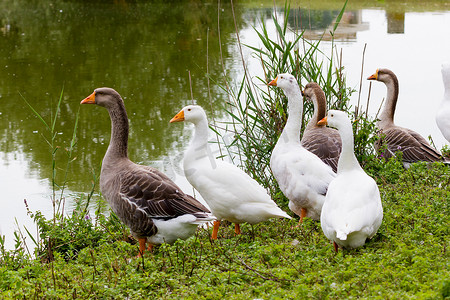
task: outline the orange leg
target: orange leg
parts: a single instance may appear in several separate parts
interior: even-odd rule
[[[153,248],[153,244],[149,243],[147,250],[150,252],[152,252]]]
[[[305,208],[301,208],[300,217],[300,218],[299,222],[297,226],[294,227],[297,228],[301,225],[301,222],[302,224],[304,218],[306,217],[307,211]]]
[[[210,237],[214,240],[218,239],[217,238],[218,230],[219,230],[220,222],[221,221],[217,220],[213,222],[213,228],[212,237]]]
[[[337,254],[338,251],[338,247],[337,243],[333,241],[333,243],[334,249]]]
[[[240,225],[236,223],[235,224],[235,231],[236,235],[240,235],[241,234]]]
[[[306,217],[307,211],[305,208],[301,208],[301,211],[299,224],[302,223],[304,218]]]
[[[139,240],[139,251],[138,258],[142,257],[145,250],[146,242],[146,238],[141,238],[137,239]]]

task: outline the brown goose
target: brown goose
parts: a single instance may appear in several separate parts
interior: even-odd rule
[[[103,195],[121,221],[130,228],[131,232],[139,241],[139,257],[143,254],[147,241],[150,251],[155,244],[172,243],[177,239],[186,239],[193,235],[200,223],[214,220],[208,209],[192,197],[184,193],[174,182],[161,172],[151,167],[136,164],[129,160],[127,152],[129,124],[124,104],[120,95],[114,90],[110,88],[98,88],[89,96],[81,101],[81,104],[96,104],[106,108],[110,115],[112,127],[110,143],[103,160],[100,178],[100,188]]]
[[[387,90],[386,102],[378,121],[377,126],[379,130],[380,141],[374,145],[378,153],[386,144],[386,149],[382,154],[385,159],[391,158],[397,151],[401,151],[403,163],[405,167],[409,167],[409,164],[420,161],[434,162],[443,160],[441,154],[435,149],[420,135],[416,132],[412,130],[398,126],[394,124],[394,116],[399,90],[398,80],[395,74],[389,69],[378,69],[375,73],[368,78],[368,80],[376,80],[385,83]]]
[[[314,108],[314,112],[306,127],[301,140],[301,143],[304,148],[318,156],[320,159],[332,168],[334,172],[337,172],[337,167],[342,145],[341,139],[338,131],[332,128],[317,124],[321,120],[326,116],[326,103],[325,94],[318,84],[314,82],[310,82],[305,87],[304,91],[302,91],[302,95],[308,100],[313,102]]]

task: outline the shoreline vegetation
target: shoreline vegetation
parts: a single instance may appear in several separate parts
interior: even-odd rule
[[[138,248],[128,229],[112,214],[103,214],[104,201],[97,201],[94,213],[88,209],[99,181],[96,174],[92,174],[92,190],[76,199],[76,205],[71,215],[64,214],[65,199],[64,186],[70,176],[70,165],[75,161],[77,121],[67,147],[55,144],[55,126],[63,97],[62,93],[48,122],[26,102],[46,129],[45,141],[49,146],[49,157],[53,166],[52,179],[54,212],[51,218],[44,217],[41,212],[29,212],[37,227],[15,231],[15,249],[5,249],[5,237],[0,238],[0,298],[5,299],[125,298],[192,299],[347,299],[353,298],[388,299],[444,299],[450,297],[450,257],[449,253],[450,203],[450,168],[441,163],[417,163],[404,170],[400,155],[388,161],[377,156],[372,146],[376,138],[375,119],[360,108],[349,107],[349,95],[354,92],[346,86],[344,69],[335,50],[328,56],[319,50],[320,41],[312,42],[304,39],[301,31],[292,36],[285,24],[280,24],[275,14],[273,20],[277,27],[277,39],[269,37],[265,28],[256,28],[263,48],[252,48],[254,55],[260,59],[264,70],[256,79],[246,72],[237,91],[230,90],[226,76],[215,80],[230,97],[225,106],[230,122],[210,126],[215,132],[221,151],[267,188],[277,204],[287,211],[287,200],[279,190],[268,168],[271,151],[286,121],[286,100],[281,92],[266,88],[267,79],[288,71],[301,82],[316,81],[324,89],[330,108],[348,111],[354,123],[356,155],[365,171],[376,180],[380,190],[384,211],[383,223],[374,238],[358,249],[334,252],[332,245],[323,234],[319,223],[307,219],[297,228],[297,220],[272,220],[255,225],[243,224],[243,234],[235,236],[233,227],[225,223],[216,242],[210,239],[210,227],[199,228],[195,236],[185,241],[178,241],[173,245],[163,244],[141,258],[136,259]],[[312,106],[305,102],[304,123],[312,116]],[[55,156],[56,151],[66,151],[67,161],[61,163]],[[344,4],[334,26],[335,31],[345,9]],[[235,139],[225,144],[225,135],[231,132]],[[284,18],[288,18],[290,7],[285,3]],[[35,251],[28,251],[32,243]],[[39,238],[33,237],[36,230]]]

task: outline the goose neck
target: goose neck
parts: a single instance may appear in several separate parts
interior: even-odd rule
[[[354,153],[354,140],[352,126],[350,122],[339,128],[339,132],[341,136],[342,144],[342,148],[338,163],[338,173],[340,173],[348,170],[361,169],[359,164]]]
[[[394,122],[394,117],[397,101],[398,100],[399,88],[398,81],[395,75],[392,75],[387,78],[389,79],[384,82],[385,84],[387,89],[387,93],[385,105],[383,110],[380,116],[380,122],[383,124],[390,124]]]
[[[325,117],[326,111],[326,104],[325,100],[324,95],[318,95],[314,94],[311,98],[312,103],[313,101],[314,110],[313,115],[307,125],[306,130],[311,129],[315,127],[318,127],[317,122],[318,122]]]
[[[450,102],[450,87],[446,89],[444,93],[444,101]]]
[[[299,138],[301,127],[301,119],[303,112],[303,103],[299,87],[297,92],[293,91],[287,91],[285,92],[288,99],[288,117],[283,131],[281,136],[283,141],[291,143],[296,142],[300,143],[300,136]]]
[[[195,157],[197,159],[204,157],[208,155],[208,124],[206,118],[194,123],[194,136],[190,145],[187,151],[186,157],[191,157],[191,158]]]
[[[109,146],[106,153],[105,158],[127,158],[128,156],[127,152],[128,142],[129,126],[128,119],[124,104],[121,100],[120,102],[116,102],[117,104],[108,108],[109,113],[111,121],[111,137]]]

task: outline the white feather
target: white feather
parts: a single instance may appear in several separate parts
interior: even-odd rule
[[[450,142],[450,63],[442,64],[442,76],[445,90],[443,99],[440,105],[436,115],[436,122],[441,132],[448,142]]]
[[[184,240],[194,235],[199,224],[214,220],[214,218],[207,219],[207,218],[198,219],[194,215],[190,214],[186,214],[176,218],[165,220],[157,219],[153,219],[153,221],[158,230],[156,234],[147,238],[148,242],[155,245],[164,243],[168,243],[170,244],[174,242],[178,239]]]

